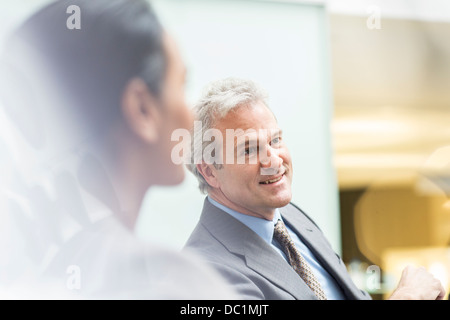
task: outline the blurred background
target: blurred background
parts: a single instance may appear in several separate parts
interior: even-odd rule
[[[450,290],[450,108],[450,2],[443,0],[344,0],[300,1],[224,0],[153,0],[153,4],[164,26],[176,38],[188,70],[187,100],[192,106],[208,81],[229,76],[250,78],[263,86],[269,93],[269,103],[279,121],[292,154],[294,167],[293,201],[314,218],[336,251],[341,255],[357,285],[370,292],[374,299],[386,298],[397,283],[402,269],[407,264],[425,265]],[[135,232],[144,239],[176,248],[182,247],[198,220],[204,197],[199,191],[194,177],[187,173],[185,182],[176,187],[150,189],[146,198]],[[0,108],[0,174],[3,181],[8,180],[10,167],[33,171],[33,152],[23,141]],[[9,32],[29,15],[50,0],[0,0],[0,51]],[[159,217],[159,229],[153,224],[155,215]],[[3,221],[0,229],[7,229],[7,223]]]
[[[360,284],[376,298],[386,297],[398,280],[402,269],[408,264],[424,265],[449,289],[450,261],[450,170],[450,43],[450,3],[443,1],[329,1],[329,9],[334,115],[331,124],[335,167],[338,178],[343,258]],[[378,276],[381,281],[380,286],[372,283]],[[366,269],[370,265],[377,265],[380,269]]]

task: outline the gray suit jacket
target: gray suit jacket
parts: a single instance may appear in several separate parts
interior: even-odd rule
[[[194,250],[223,275],[241,295],[243,299],[290,299],[309,300],[316,299],[314,294],[282,256],[254,232],[239,221],[215,206],[205,199],[203,210],[199,222],[187,242],[185,248]],[[314,254],[325,269],[334,277],[348,299],[372,299],[368,293],[357,288],[352,281],[341,258],[335,253],[319,228],[301,209],[291,203],[284,207],[279,209],[284,221],[303,241]]]

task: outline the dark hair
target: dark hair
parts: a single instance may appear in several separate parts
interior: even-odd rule
[[[166,57],[162,41],[163,29],[147,1],[143,0],[61,0],[48,5],[27,19],[12,35],[5,47],[6,51],[3,56],[2,76],[7,75],[3,80],[7,85],[2,84],[0,89],[12,86],[22,88],[19,92],[7,89],[0,92],[7,112],[16,123],[30,143],[38,148],[44,141],[38,136],[43,134],[42,126],[47,126],[40,119],[41,114],[59,115],[71,118],[73,122],[82,127],[83,131],[95,132],[104,128],[121,118],[120,107],[122,93],[128,81],[134,77],[140,77],[145,81],[151,93],[158,98],[161,92],[166,68]],[[70,5],[78,6],[80,10],[80,29],[71,29],[66,26],[71,14],[67,12]]]

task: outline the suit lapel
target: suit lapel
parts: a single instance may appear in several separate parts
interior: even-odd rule
[[[296,299],[305,300],[317,299],[313,293],[301,279],[291,266],[268,244],[257,235],[250,230],[254,234],[248,237],[244,245],[246,263],[248,267],[261,275],[275,285],[292,294]]]
[[[235,254],[243,256],[247,266],[277,286],[291,294],[295,299],[317,299],[312,292],[287,262],[267,243],[253,231],[232,216],[211,204],[206,198],[205,200],[202,215],[200,219],[201,223],[207,228],[216,239],[224,245],[227,249]]]
[[[355,286],[348,273],[343,262],[340,258],[334,251],[320,230],[302,212],[296,209],[289,209],[289,205],[280,209],[280,213],[291,229],[297,233],[306,246],[310,249],[321,264],[337,282],[343,290],[346,296],[354,299],[361,296],[360,290]]]

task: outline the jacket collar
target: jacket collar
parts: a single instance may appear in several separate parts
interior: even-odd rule
[[[305,299],[311,300],[317,298],[288,263],[265,241],[249,228],[239,221],[215,206],[205,199],[202,215],[200,221],[211,233],[214,237],[226,247],[232,253],[243,256],[248,267],[261,275],[279,287],[288,292],[295,298],[300,300]]]
[[[298,208],[292,205],[288,205],[280,210],[282,216],[292,230],[297,233],[297,234],[303,242],[313,253],[316,258],[332,277],[337,281],[347,298],[353,299],[370,298],[354,285],[353,281],[348,273],[344,263],[338,254],[337,255],[319,228]]]
[[[213,205],[205,198],[201,221],[208,231],[231,252],[244,257],[247,266],[290,294],[297,299],[316,299],[316,297],[293,269],[271,246],[248,227],[222,210]],[[348,273],[342,260],[334,251],[318,227],[299,209],[289,203],[287,206],[279,209],[283,219],[313,253],[322,265],[336,280],[348,298],[353,299],[371,299],[368,295],[364,294],[355,286]]]

